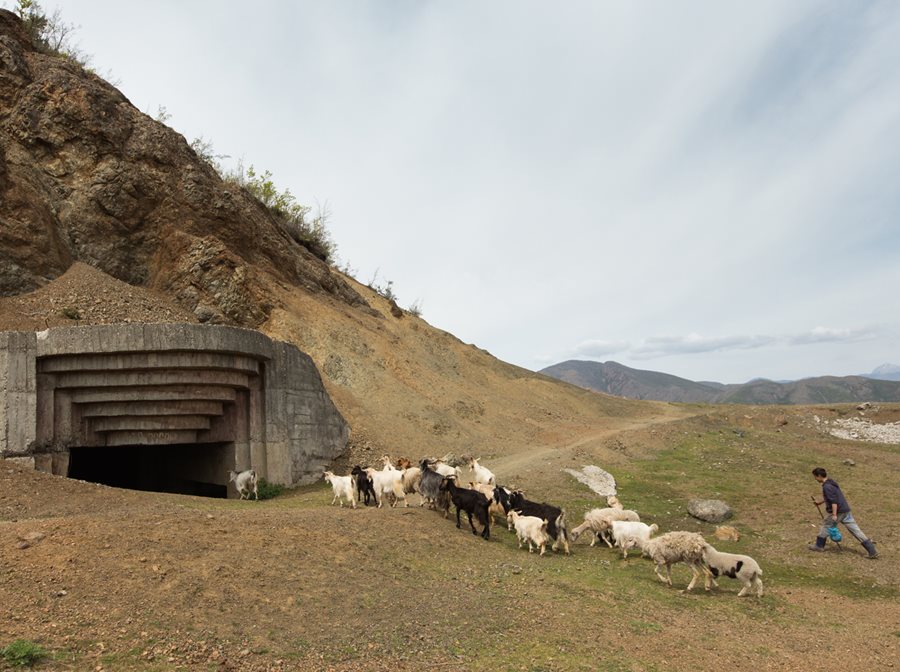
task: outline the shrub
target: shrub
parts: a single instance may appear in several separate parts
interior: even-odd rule
[[[20,639],[14,641],[0,650],[0,656],[9,664],[14,667],[31,667],[48,654],[42,647],[35,643],[24,639]]]
[[[260,478],[257,485],[257,490],[260,500],[271,499],[281,495],[285,490],[284,486],[268,482],[265,478]]]
[[[62,315],[67,318],[73,320],[81,320],[81,315],[79,310],[71,307],[67,307],[61,311]]]
[[[50,14],[45,13],[37,0],[17,0],[15,10],[30,37],[33,44],[38,50],[62,56],[87,68],[90,59],[70,40],[76,28],[76,26],[63,22],[59,8]]]

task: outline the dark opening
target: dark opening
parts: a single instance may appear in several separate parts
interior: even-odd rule
[[[69,477],[116,487],[138,490],[223,498],[227,497],[227,471],[234,462],[233,444],[188,444],[153,446],[78,447],[70,449]]]

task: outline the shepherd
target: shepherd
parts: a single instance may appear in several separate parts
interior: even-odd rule
[[[829,529],[836,528],[838,522],[842,523],[853,536],[860,542],[867,552],[869,560],[879,557],[875,544],[860,528],[852,516],[850,507],[837,482],[827,476],[826,469],[817,466],[812,472],[813,476],[822,486],[822,501],[816,501],[816,505],[825,504],[825,515],[815,543],[808,546],[809,550],[820,552],[824,551],[826,541],[829,536]]]

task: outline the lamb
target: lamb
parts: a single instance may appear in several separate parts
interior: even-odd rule
[[[478,462],[479,458],[469,458],[469,465],[473,473],[475,482],[490,485],[495,485],[495,476],[490,470],[482,466]]]
[[[709,544],[705,544],[703,552],[703,559],[709,570],[711,576],[707,576],[706,589],[709,590],[709,582],[718,587],[715,577],[720,575],[739,580],[744,584],[737,597],[743,597],[754,589],[758,598],[763,596],[762,570],[754,559],[746,555],[727,553],[718,551]]]
[[[240,495],[240,499],[249,499],[251,490],[258,502],[258,481],[256,471],[252,469],[238,472],[231,470],[228,472],[229,482],[234,482],[236,488]]]
[[[366,506],[370,506],[370,498],[377,503],[377,499],[372,480],[366,471],[360,466],[356,464],[351,471],[351,475],[355,477],[357,490],[357,501],[363,500]]]
[[[520,514],[515,510],[511,510],[508,514],[508,522],[515,527],[518,543],[518,547],[523,548],[523,542],[527,540],[529,553],[533,552],[532,542],[540,548],[540,556],[545,555],[545,546],[552,539],[547,531],[548,524],[548,520],[539,518],[534,516],[524,516]]]
[[[336,476],[332,471],[325,471],[323,475],[325,481],[329,482],[332,487],[334,495],[333,499],[331,503],[333,505],[335,500],[339,500],[340,506],[343,507],[343,499],[346,498],[353,509],[357,508],[356,492],[353,475],[341,476]]]
[[[612,535],[615,540],[615,545],[622,549],[623,559],[627,559],[627,552],[629,548],[637,547],[641,550],[654,532],[658,531],[658,526],[655,524],[649,526],[642,522],[626,521],[621,521],[617,520],[612,522]]]
[[[372,480],[377,502],[377,508],[382,508],[384,496],[385,494],[392,495],[398,500],[402,500],[406,508],[408,504],[402,481],[402,473],[388,464],[383,470],[377,471],[371,467],[364,470]],[[391,501],[391,507],[396,506],[396,501]]]
[[[444,518],[449,517],[449,511],[450,501],[449,496],[446,491],[442,491],[440,486],[445,477],[440,475],[433,469],[429,467],[427,459],[423,459],[420,465],[421,474],[418,489],[420,495],[422,499],[421,506],[427,503],[433,508],[444,511]]]
[[[615,520],[640,522],[640,518],[636,511],[613,508],[599,508],[590,510],[584,514],[584,522],[572,530],[573,542],[584,532],[589,529],[594,533],[590,546],[593,547],[598,540],[602,540],[612,549],[612,545],[606,536]]]
[[[516,490],[509,495],[509,508],[520,512],[524,515],[533,516],[548,520],[547,532],[554,541],[552,550],[557,551],[561,543],[566,554],[570,555],[566,522],[565,511],[557,507],[544,503],[538,503],[526,500],[522,491]]]
[[[707,568],[703,558],[704,551],[707,544],[701,534],[684,531],[673,531],[651,539],[644,544],[642,555],[650,557],[656,564],[655,573],[660,580],[671,587],[671,566],[680,562],[687,564],[692,570],[692,578],[685,591],[689,591],[695,586],[698,579],[701,575],[708,576],[710,572]],[[667,572],[665,576],[659,571],[663,566]],[[704,587],[709,590],[708,582]]]
[[[478,520],[483,526],[482,539],[489,540],[490,517],[488,511],[489,506],[487,498],[481,493],[470,489],[456,487],[455,477],[445,477],[440,485],[440,489],[447,492],[456,508],[457,528],[461,528],[460,515],[461,511],[466,511],[473,535],[478,534],[472,520],[474,514]]]

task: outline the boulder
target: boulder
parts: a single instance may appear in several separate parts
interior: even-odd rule
[[[694,499],[689,502],[687,508],[689,514],[694,517],[706,522],[715,523],[719,523],[729,519],[733,516],[733,511],[724,501],[716,500]]]

